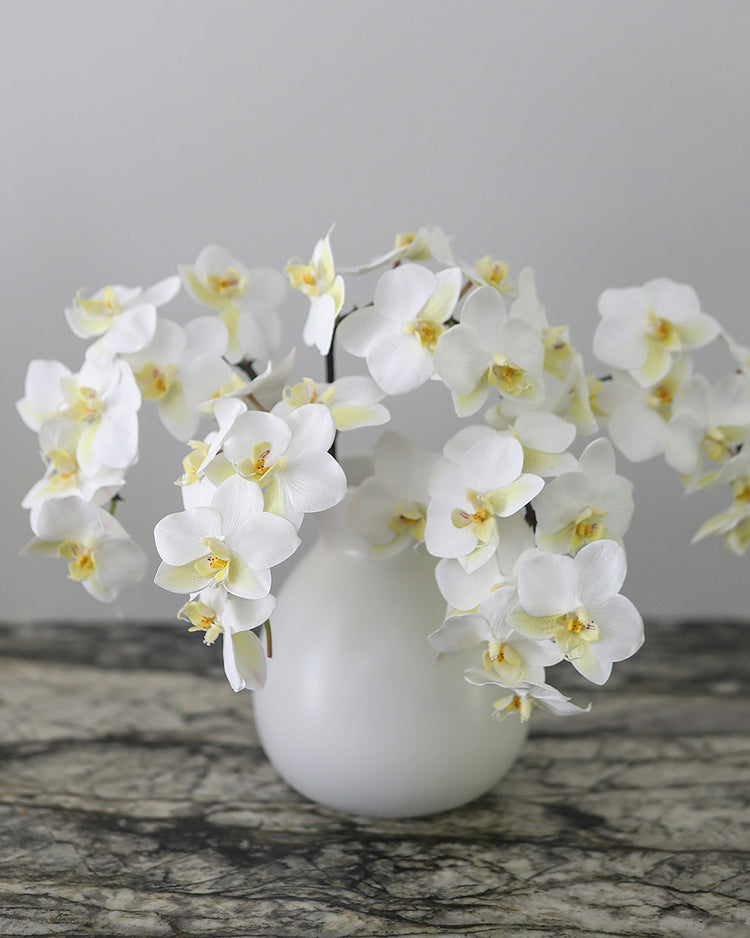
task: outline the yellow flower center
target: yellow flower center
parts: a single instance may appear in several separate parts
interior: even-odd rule
[[[398,504],[388,520],[388,527],[398,535],[407,533],[418,542],[423,542],[426,519],[426,507],[422,504],[415,501],[406,500]]]
[[[395,238],[394,247],[398,249],[407,248],[416,241],[417,233],[415,232],[398,233]]]
[[[208,442],[191,440],[187,443],[191,448],[191,452],[183,459],[182,464],[184,472],[182,476],[174,483],[181,486],[193,485],[203,477],[203,473],[198,471],[209,449]]]
[[[263,487],[270,482],[271,475],[277,470],[283,469],[288,460],[282,456],[270,462],[266,462],[271,454],[271,446],[269,442],[262,441],[254,444],[250,455],[233,460],[233,466],[236,472],[244,478],[255,482]]]
[[[79,423],[90,423],[99,418],[105,409],[106,405],[104,401],[99,397],[98,393],[95,389],[87,387],[79,387],[77,397],[67,408],[64,415]]]
[[[114,289],[110,286],[106,286],[102,292],[102,296],[96,299],[83,300],[78,294],[75,303],[86,313],[93,316],[113,318],[122,312],[122,308],[117,298]]]
[[[290,262],[285,269],[290,281],[291,287],[300,291],[311,298],[324,294],[333,281],[333,271],[328,272],[324,266],[317,270],[312,261],[308,264],[294,263]]]
[[[204,631],[204,644],[211,645],[219,635],[223,633],[223,628],[217,619],[216,613],[206,604],[200,601],[189,601],[178,611],[177,618],[191,622],[191,626],[187,631]]]
[[[507,264],[500,260],[492,258],[489,254],[476,261],[475,268],[480,278],[486,283],[502,293],[507,293],[512,291],[512,284],[508,283],[509,269]]]
[[[168,394],[174,383],[177,373],[176,365],[169,363],[159,365],[153,362],[146,362],[135,375],[136,382],[144,399],[153,401],[160,400]]]
[[[554,640],[567,659],[573,656],[582,643],[591,643],[600,639],[600,629],[583,608],[572,611],[565,613],[557,617],[554,635]]]
[[[565,362],[570,358],[572,350],[567,338],[566,326],[549,327],[544,330],[542,338],[545,349],[544,367],[546,371],[562,379],[565,375]]]
[[[462,508],[457,508],[452,511],[451,518],[453,525],[458,528],[473,526],[475,535],[480,543],[487,543],[492,539],[495,525],[493,507],[483,496],[469,488],[465,494],[473,509],[472,513]]]
[[[671,407],[674,397],[674,389],[670,384],[664,383],[651,390],[646,400],[647,405],[652,409],[658,411],[665,420],[668,420],[671,415]]]
[[[523,670],[524,664],[523,660],[513,646],[492,638],[488,643],[488,647],[483,653],[483,662],[485,670],[494,670],[508,686],[512,686],[523,679]]]
[[[423,348],[426,348],[430,353],[434,353],[437,342],[440,336],[445,331],[445,327],[440,323],[431,320],[417,319],[404,325],[404,331],[408,334],[417,336]]]
[[[200,543],[209,548],[209,552],[203,557],[195,561],[194,568],[201,577],[211,577],[217,585],[223,582],[229,574],[230,560],[230,553],[221,539],[212,537],[203,539]]]
[[[522,722],[526,722],[530,717],[532,705],[532,701],[530,697],[522,697],[515,693],[510,696],[494,701],[493,706],[496,712],[501,713],[502,711],[515,712],[519,713]]]
[[[83,542],[73,539],[62,541],[58,546],[58,555],[70,561],[68,565],[68,577],[79,582],[85,580],[95,572],[96,566],[95,559],[89,547]]]
[[[500,355],[496,355],[488,373],[488,381],[502,393],[515,397],[521,395],[531,387],[526,377],[525,371]]]
[[[48,465],[52,465],[56,474],[65,479],[75,475],[79,469],[75,453],[62,449],[54,449],[49,451],[45,455],[45,460]]]
[[[679,348],[681,344],[679,336],[672,323],[668,320],[657,316],[654,310],[650,309],[648,312],[648,324],[645,331],[646,337],[651,341],[675,349]]]
[[[702,448],[709,459],[715,462],[725,462],[735,453],[734,447],[742,440],[742,432],[740,428],[724,427],[712,427],[707,430],[702,442]]]
[[[206,278],[206,285],[211,292],[220,297],[225,298],[230,298],[240,296],[245,292],[247,285],[247,278],[243,276],[234,268],[229,268],[222,274],[208,274]]]
[[[733,500],[738,503],[746,503],[750,502],[750,477],[746,476],[743,476],[732,481],[731,485]]]
[[[606,537],[606,529],[604,523],[605,513],[597,512],[595,508],[589,507],[573,522],[571,533],[571,549],[576,552],[587,543],[599,540]]]

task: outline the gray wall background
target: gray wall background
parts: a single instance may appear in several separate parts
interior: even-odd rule
[[[62,311],[78,288],[118,283],[149,285],[195,257],[208,241],[222,244],[251,265],[283,266],[292,254],[305,257],[333,220],[338,263],[361,262],[390,245],[394,232],[436,222],[455,235],[456,253],[471,260],[489,251],[507,259],[514,272],[531,263],[552,321],[568,322],[589,363],[597,296],[606,286],[629,286],[662,274],[695,285],[705,308],[750,342],[746,300],[750,224],[749,6],[744,2],[686,0],[527,2],[261,2],[170,0],[47,3],[29,0],[5,6],[0,59],[4,91],[0,159],[3,278],[3,618],[19,619],[129,617],[155,621],[173,617],[180,600],[147,583],[123,593],[114,607],[101,606],[64,578],[64,565],[16,556],[30,534],[18,501],[42,472],[33,435],[18,421],[12,403],[21,396],[27,360],[56,357],[77,370],[85,346],[68,331]],[[662,463],[630,467],[620,458],[620,469],[636,483],[638,508],[627,542],[630,566],[626,591],[646,615],[745,615],[748,561],[726,554],[719,540],[688,546],[693,532],[725,499],[682,496],[678,481]],[[160,516],[179,507],[173,481],[183,452],[151,414],[144,415],[141,460],[131,474],[118,517],[153,555],[151,529]],[[393,425],[399,430],[417,426],[421,442],[437,446],[445,434],[441,411],[415,394]],[[296,295],[289,299],[287,337],[298,336],[306,305]],[[186,295],[168,314],[185,321],[199,312]],[[367,446],[367,436],[345,441],[345,452]],[[319,362],[307,355],[304,370],[319,376]]]

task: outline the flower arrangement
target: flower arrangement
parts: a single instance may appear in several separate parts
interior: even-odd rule
[[[633,512],[632,484],[616,472],[614,446],[633,462],[663,455],[689,491],[729,484],[731,507],[705,523],[695,535],[722,534],[729,549],[742,554],[750,541],[750,457],[742,447],[750,427],[750,354],[703,311],[693,289],[661,278],[636,288],[605,290],[592,348],[609,373],[600,378],[588,376],[566,326],[550,325],[530,269],[521,271],[515,288],[505,264],[487,255],[472,265],[455,260],[449,239],[435,226],[397,237],[393,249],[363,266],[336,271],[329,234],[318,242],[308,264],[292,259],[282,271],[248,268],[217,245],[205,248],[194,263],[148,289],[107,286],[87,298],[80,292],[64,314],[74,334],[91,342],[77,374],[57,361],[32,361],[18,409],[25,424],[37,433],[46,472],[24,498],[34,536],[25,551],[63,557],[69,577],[105,603],[146,574],[147,557],[114,516],[127,470],[138,458],[138,412],[143,401],[152,402],[168,432],[189,446],[178,480],[184,507],[157,522],[154,541],[162,561],[154,579],[161,588],[185,596],[178,615],[210,645],[222,635],[225,673],[234,691],[263,688],[271,645],[271,569],[295,553],[304,515],[329,510],[347,497],[347,478],[336,457],[336,434],[389,422],[385,396],[398,397],[434,379],[449,392],[454,411],[468,423],[448,439],[440,455],[424,452],[409,439],[386,430],[373,449],[373,473],[348,496],[347,521],[378,557],[414,548],[436,557],[436,582],[448,608],[424,653],[445,655],[476,648],[476,665],[464,674],[469,683],[497,685],[496,714],[528,718],[534,703],[562,716],[583,710],[547,682],[545,669],[565,660],[595,685],[606,683],[614,663],[632,656],[644,641],[642,618],[620,591],[627,571],[623,540]],[[325,382],[295,375],[295,350],[281,358],[281,314],[288,284],[310,298],[302,339],[326,359]],[[692,352],[723,337],[735,367],[715,384],[692,372]],[[209,312],[182,326],[160,314],[182,288]],[[365,361],[368,375],[335,375],[334,344]],[[370,300],[344,309],[351,282],[377,275]],[[577,442],[606,428],[612,441],[600,435],[572,455]],[[212,421],[209,433],[197,434],[202,420]]]

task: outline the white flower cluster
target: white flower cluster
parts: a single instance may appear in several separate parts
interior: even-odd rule
[[[346,276],[380,272],[369,303],[344,311],[345,281],[335,268],[329,234],[317,243],[309,264],[291,260],[285,270],[289,283],[311,300],[302,338],[327,358],[326,382],[293,378],[295,350],[281,358],[281,315],[287,284],[281,271],[248,268],[216,245],[205,248],[194,263],[146,291],[115,286],[75,299],[65,315],[75,335],[93,340],[77,375],[55,361],[32,361],[18,411],[37,436],[46,471],[25,497],[34,537],[27,551],[54,553],[67,561],[69,576],[105,602],[146,573],[146,557],[112,515],[128,469],[138,458],[138,412],[143,399],[154,402],[166,429],[189,447],[178,481],[184,507],[156,524],[157,585],[187,597],[178,614],[210,644],[222,634],[225,672],[234,690],[262,688],[267,666],[261,627],[270,646],[271,569],[295,552],[304,514],[328,510],[346,497],[347,479],[334,456],[336,432],[384,424],[391,418],[382,398],[412,391],[431,379],[447,387],[457,416],[476,419],[449,438],[438,457],[393,432],[383,432],[372,454],[374,473],[353,492],[346,508],[351,526],[381,556],[412,547],[437,557],[436,578],[448,612],[429,642],[441,655],[477,648],[477,665],[465,674],[470,683],[498,686],[497,714],[517,711],[525,721],[534,703],[563,715],[582,710],[545,681],[545,668],[567,659],[586,679],[602,685],[616,662],[633,655],[643,641],[643,622],[633,604],[620,594],[627,566],[622,541],[633,512],[632,485],[617,473],[610,441],[598,437],[574,457],[574,442],[607,424],[615,445],[633,460],[663,452],[691,489],[728,481],[734,496],[732,508],[698,533],[723,532],[735,550],[750,541],[750,467],[740,450],[750,422],[750,357],[726,336],[742,370],[712,386],[691,372],[689,352],[721,332],[688,288],[665,281],[603,293],[594,345],[599,358],[614,369],[606,381],[589,378],[564,326],[550,326],[530,270],[521,271],[516,291],[504,263],[487,255],[473,264],[458,262],[439,227],[398,236],[394,248]],[[182,326],[156,312],[175,298],[182,284],[195,301],[213,311]],[[369,374],[336,377],[333,372],[333,341],[366,362]],[[197,430],[203,418],[213,422],[199,440]],[[723,465],[704,473],[704,458]]]
[[[507,307],[504,295],[510,292],[505,265],[486,257],[473,266],[447,259],[444,239],[440,237],[442,268],[435,273],[418,263],[400,263],[380,276],[370,305],[343,318],[337,331],[342,347],[366,360],[371,375],[388,394],[411,391],[433,377],[449,388],[457,416],[469,418],[485,407],[484,421],[464,427],[446,442],[441,457],[430,457],[405,438],[386,431],[374,451],[374,475],[357,487],[347,508],[351,526],[380,553],[391,554],[417,542],[439,560],[435,577],[448,606],[446,620],[429,638],[434,649],[445,655],[477,647],[477,666],[465,674],[470,683],[497,685],[500,695],[494,706],[500,715],[516,710],[527,720],[533,702],[561,715],[581,710],[545,681],[545,668],[565,659],[597,685],[606,682],[614,662],[630,657],[643,643],[643,621],[632,603],[619,593],[627,569],[621,540],[633,514],[631,483],[615,473],[613,446],[604,438],[593,441],[577,460],[569,450],[577,437],[597,430],[581,356],[571,346],[566,328],[552,327],[538,298],[531,270],[521,272],[517,297]]]
[[[632,461],[643,461],[659,455],[680,475],[686,493],[727,484],[731,492],[730,508],[705,522],[695,535],[694,542],[710,534],[723,534],[727,549],[742,555],[750,542],[750,454],[743,448],[750,432],[750,351],[731,338],[714,318],[701,312],[699,299],[691,287],[658,278],[639,288],[607,290],[600,297],[599,310],[602,317],[594,336],[594,352],[613,372],[591,391],[595,410],[615,445]],[[733,370],[712,383],[702,374],[694,373],[693,353],[719,337],[723,339],[733,360]]]

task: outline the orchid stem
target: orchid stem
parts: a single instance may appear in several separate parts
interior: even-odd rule
[[[331,340],[331,344],[326,356],[326,382],[332,385],[335,381],[335,370],[334,345],[336,328],[341,319],[339,317],[334,324],[334,331]],[[335,459],[337,458],[337,438],[338,432],[336,431],[328,453]]]
[[[268,412],[266,408],[261,404],[253,394],[247,394],[246,399],[254,405],[257,410],[265,412]]]
[[[240,369],[247,376],[250,381],[257,377],[257,373],[254,368],[251,361],[248,359],[244,358],[236,363],[236,367]]]
[[[265,631],[267,654],[267,658],[272,658],[273,649],[272,646],[272,635],[270,619],[267,619],[263,625]]]

